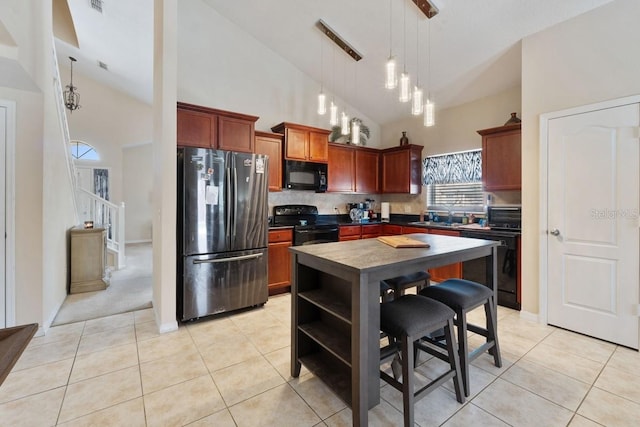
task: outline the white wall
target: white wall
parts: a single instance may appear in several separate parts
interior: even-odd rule
[[[119,205],[125,199],[123,186],[129,184],[123,181],[123,150],[125,146],[152,142],[152,106],[102,84],[74,70],[74,83],[81,95],[80,102],[81,108],[72,112],[67,111],[70,136],[72,140],[79,140],[92,145],[98,152],[101,158],[97,162],[78,160],[75,164],[95,167],[110,167],[110,201]],[[70,70],[67,62],[60,64],[61,78],[64,84],[68,84]],[[147,170],[140,169],[140,175],[151,173],[150,162]],[[152,213],[149,211],[145,214],[150,218]]]
[[[57,124],[58,118],[54,103],[52,63],[51,2],[13,0],[0,2],[0,18],[16,43],[18,68],[24,70],[24,77],[31,80],[40,93],[32,93],[6,88],[0,89],[0,97],[16,100],[17,110],[15,168],[15,250],[16,324],[35,322],[46,329],[66,295],[67,271],[67,231],[74,221],[73,206],[69,176],[67,172],[61,134]]]
[[[523,310],[532,313],[539,313],[539,283],[542,279],[538,273],[540,236],[545,232],[539,229],[539,120],[540,114],[640,93],[640,58],[637,54],[640,37],[640,28],[637,24],[637,18],[640,14],[640,2],[633,0],[617,0],[611,3],[523,40],[522,83],[523,122],[522,129],[523,181],[523,267],[522,272]]]
[[[261,118],[256,122],[256,130],[269,131],[272,126],[285,121],[329,129],[328,116],[319,116],[316,111],[316,101],[320,83],[315,81],[254,38],[236,26],[200,0],[181,0],[178,7],[178,97],[180,101],[258,116]],[[380,130],[379,125],[352,106],[348,106],[353,115],[360,117],[370,129],[371,135],[367,146],[380,147]],[[343,101],[336,95],[336,101],[344,105]]]
[[[123,174],[122,179],[124,184],[123,195],[125,206],[125,236],[127,242],[150,242],[152,238],[152,213],[153,209],[152,202],[153,174],[153,145],[149,143],[123,147]]]
[[[389,147],[399,145],[399,141],[402,135],[402,131],[406,131],[410,143],[424,145],[423,157],[452,152],[481,148],[482,140],[477,130],[489,128],[503,125],[510,117],[510,112],[517,112],[520,117],[521,101],[520,86],[472,102],[443,110],[436,109],[436,125],[432,127],[424,127],[422,116],[408,116],[400,121],[384,125],[382,131],[382,146]]]

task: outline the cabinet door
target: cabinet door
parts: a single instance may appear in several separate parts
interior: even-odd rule
[[[388,153],[384,153],[382,160],[383,174],[382,191],[385,193],[409,193],[409,185],[407,175],[410,173],[409,168],[409,151],[395,151]]]
[[[202,112],[177,109],[177,146],[190,146],[204,148],[214,148],[216,143],[216,134],[217,116]]]
[[[348,225],[346,226],[340,226],[339,231],[339,241],[352,240],[356,240],[360,239],[361,235],[361,225]]]
[[[349,147],[332,144],[328,147],[328,179],[327,192],[354,192],[354,182],[355,168],[354,149]]]
[[[308,131],[288,128],[286,130],[286,149],[285,156],[287,159],[298,160],[307,160],[308,154],[308,141],[309,135]]]
[[[268,251],[268,281],[269,295],[272,295],[289,291],[291,276],[291,262],[290,253],[288,249],[292,244],[292,230],[288,229],[286,230],[270,230],[268,234],[269,238]]]
[[[484,135],[483,139],[482,172],[484,188],[486,191],[517,190],[521,190],[521,131],[518,129]]]
[[[371,238],[375,238],[381,235],[382,231],[382,226],[378,224],[373,224],[371,225],[362,225],[361,234],[361,238],[364,239]]]
[[[328,136],[327,134],[310,131],[309,133],[308,146],[309,144],[308,153],[308,160],[315,162],[328,162]]]
[[[282,165],[281,161],[282,151],[282,139],[280,138],[258,135],[255,136],[255,153],[267,155],[269,156],[268,165],[269,176],[268,185],[269,191],[281,191],[282,181]]]
[[[219,116],[218,123],[218,148],[223,150],[252,153],[254,152],[254,123],[250,121],[234,118]]]
[[[448,279],[453,278],[462,278],[462,263],[456,263],[428,270],[431,275],[431,280],[437,282],[441,282]],[[460,236],[460,232],[452,230],[430,229],[429,232],[431,234],[451,236],[458,237]]]
[[[402,226],[389,224],[383,224],[382,227],[381,235],[383,236],[394,235],[398,235],[402,234]]]
[[[355,151],[355,191],[359,193],[378,193],[380,188],[379,161],[379,153],[367,150],[357,149]]]

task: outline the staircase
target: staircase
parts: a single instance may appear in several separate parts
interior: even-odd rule
[[[76,223],[81,224],[85,221],[92,221],[96,225],[104,227],[107,231],[107,265],[117,270],[125,267],[125,241],[124,237],[125,223],[125,210],[124,203],[118,206],[102,198],[91,192],[79,187],[77,177],[76,170],[70,148],[70,137],[64,102],[62,86],[56,54],[55,45],[53,45],[52,54],[53,60],[54,88],[57,109],[67,161],[67,168],[70,182],[74,189],[76,195],[75,199]]]

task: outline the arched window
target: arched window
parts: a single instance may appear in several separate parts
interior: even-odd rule
[[[70,141],[70,152],[74,159],[87,160],[97,161],[100,160],[99,155],[95,149],[90,145],[80,141]]]

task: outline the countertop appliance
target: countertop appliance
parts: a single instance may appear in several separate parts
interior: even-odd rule
[[[268,298],[267,272],[268,258],[267,248],[268,238],[268,165],[267,156],[187,147],[178,149],[177,274],[177,310],[179,318],[184,321],[219,313],[264,304]]]
[[[337,223],[325,223],[318,221],[318,210],[316,206],[308,205],[282,205],[273,207],[273,226],[293,226],[293,246],[332,242],[339,241],[339,227]]]
[[[491,229],[498,230],[502,230],[521,231],[521,225],[522,209],[520,205],[503,205],[501,206],[489,206],[487,209],[488,225]]]
[[[283,179],[284,183],[283,187],[287,189],[296,190],[309,190],[317,192],[325,192],[327,189],[327,163],[320,163],[301,161],[285,160],[283,169],[284,173]]]

